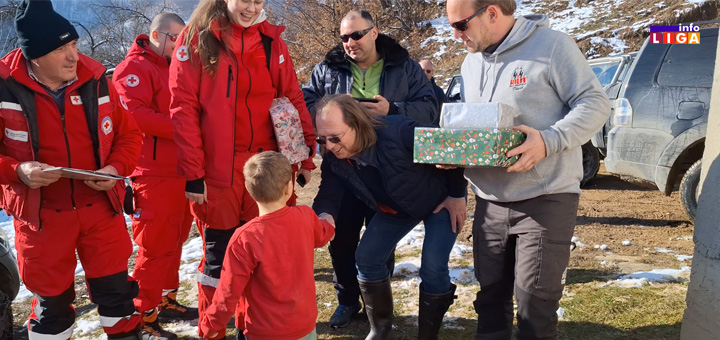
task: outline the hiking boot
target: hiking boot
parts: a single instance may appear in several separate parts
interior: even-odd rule
[[[143,323],[141,332],[141,336],[142,340],[171,340],[178,339],[177,335],[171,332],[165,331],[159,323],[157,310],[155,308],[150,312],[145,312],[143,319]]]
[[[158,314],[159,319],[163,322],[170,322],[184,320],[195,320],[199,317],[197,308],[188,307],[181,304],[176,300],[177,296],[177,291],[171,291],[167,296],[163,296],[159,307],[160,311]]]
[[[339,304],[335,311],[331,317],[329,323],[330,327],[335,328],[342,328],[348,326],[351,322],[354,317],[359,313],[362,307],[361,303],[359,301],[355,304],[350,306]]]

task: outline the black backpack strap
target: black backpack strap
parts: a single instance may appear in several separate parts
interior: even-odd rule
[[[5,79],[0,78],[2,81],[0,85],[4,84],[6,87],[19,103],[26,118],[28,123],[32,148],[35,156],[37,156],[39,149],[39,140],[37,116],[37,112],[34,95],[33,91],[15,80],[11,78]]]
[[[107,79],[104,75],[97,79],[92,79],[81,86],[78,90],[81,97],[85,112],[85,116],[93,146],[93,152],[95,159],[97,169],[101,168],[99,137],[99,105],[98,101],[102,98],[109,96],[109,92]]]
[[[270,69],[271,57],[271,47],[273,39],[263,34],[259,34],[261,35],[261,39],[266,58],[266,65],[268,69],[269,71]]]

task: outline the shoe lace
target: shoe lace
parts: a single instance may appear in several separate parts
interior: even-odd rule
[[[144,331],[156,337],[160,337],[161,335],[160,330],[156,328],[160,328],[160,325],[157,323],[147,323],[143,325],[143,331]]]
[[[187,307],[186,307],[175,300],[171,299],[168,298],[168,304],[162,308],[174,309],[179,311],[180,312],[185,312],[187,311]]]

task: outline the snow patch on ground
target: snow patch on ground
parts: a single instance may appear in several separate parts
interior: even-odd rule
[[[622,275],[616,280],[609,281],[601,286],[615,286],[623,288],[631,288],[642,287],[654,283],[687,282],[692,267],[686,266],[680,269],[654,269],[649,271],[632,273],[633,274]]]

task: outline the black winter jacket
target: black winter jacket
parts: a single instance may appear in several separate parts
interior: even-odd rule
[[[410,117],[422,124],[433,124],[438,118],[437,106],[432,85],[425,75],[419,64],[410,58],[408,52],[393,39],[386,35],[380,34],[375,42],[377,50],[384,63],[380,81],[380,94],[392,104],[388,115],[396,114]],[[325,95],[340,94],[350,94],[352,90],[353,79],[350,65],[351,59],[345,52],[341,42],[326,54],[325,59],[314,67],[310,80],[302,89],[307,107],[313,119],[315,115],[314,108],[316,102]]]
[[[442,201],[449,196],[460,198],[466,195],[467,182],[463,176],[463,169],[445,170],[437,169],[434,165],[413,163],[413,131],[419,124],[414,120],[398,116],[380,117],[385,124],[377,129],[377,143],[363,151],[352,159],[377,168],[382,180],[382,185],[393,202],[413,218],[421,220],[429,216]],[[344,191],[349,190],[371,208],[380,211],[378,204],[356,171],[349,159],[337,159],[333,153],[327,152],[324,156],[322,164],[321,185],[312,207],[318,213],[329,213],[337,220]]]
[[[434,77],[433,79],[432,77],[431,82],[437,102],[438,112],[438,118],[435,122],[439,122],[439,117],[441,112],[442,104],[446,102],[447,102],[447,98],[443,89],[439,87],[436,83]]]

